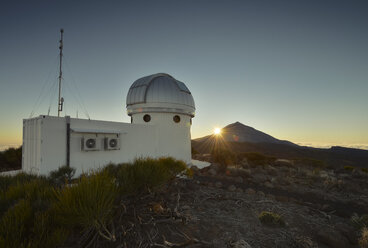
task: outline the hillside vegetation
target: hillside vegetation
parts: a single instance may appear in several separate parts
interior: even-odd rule
[[[4,151],[1,151],[0,154],[0,172],[3,171],[14,170],[21,169],[22,157],[22,148],[21,146],[17,148],[10,148]]]
[[[85,247],[91,247],[102,242],[115,242],[118,236],[114,222],[121,215],[124,210],[123,206],[127,206],[126,198],[132,195],[138,196],[147,194],[155,191],[163,185],[176,177],[180,172],[185,171],[186,166],[183,162],[170,158],[161,158],[159,159],[139,159],[131,163],[115,165],[111,164],[98,171],[93,171],[78,178],[71,180],[74,170],[67,167],[62,167],[57,171],[51,173],[49,177],[37,176],[25,174],[19,174],[15,176],[0,176],[0,247],[16,248],[21,247],[70,247],[74,245]]]

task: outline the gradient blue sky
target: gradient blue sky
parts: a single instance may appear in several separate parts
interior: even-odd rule
[[[159,72],[165,72],[184,82],[192,92],[196,103],[197,115],[193,120],[192,137],[200,137],[211,133],[214,127],[222,127],[232,122],[239,121],[281,139],[286,139],[293,142],[318,146],[337,145],[368,147],[368,1],[362,1],[193,1],[2,1],[0,8],[0,146],[21,144],[22,119],[29,117],[40,94],[45,89],[34,115],[46,114],[51,101],[51,114],[56,115],[57,94],[51,86],[57,82],[59,29],[64,27],[64,82],[65,114],[84,118],[83,109],[76,100],[76,86],[92,119],[130,122],[125,110],[125,98],[130,85],[139,77]]]

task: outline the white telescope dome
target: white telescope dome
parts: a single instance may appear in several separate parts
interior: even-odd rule
[[[173,113],[184,114],[194,118],[195,112],[195,104],[191,93],[184,83],[177,80],[168,74],[163,73],[159,73],[137,79],[132,85],[129,90],[126,101],[127,112],[129,116],[138,113],[144,113],[148,112],[153,113],[155,112],[160,113]]]

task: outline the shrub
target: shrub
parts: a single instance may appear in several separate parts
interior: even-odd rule
[[[283,220],[280,215],[277,214],[272,212],[262,211],[259,215],[258,217],[261,222],[261,223],[272,226],[285,226],[285,222]]]
[[[21,183],[25,183],[31,181],[35,179],[44,178],[44,177],[37,176],[32,174],[20,173],[19,174],[12,176],[8,175],[2,176],[0,176],[0,191],[5,192],[8,188],[9,186]]]
[[[344,166],[344,170],[348,171],[352,171],[356,168],[353,166]]]
[[[81,178],[77,184],[55,191],[56,200],[53,206],[53,211],[56,213],[57,219],[60,223],[68,227],[81,227],[84,232],[95,232],[108,239],[113,239],[114,235],[110,233],[107,227],[111,222],[113,217],[113,209],[115,200],[117,196],[117,189],[114,178],[104,171],[91,173],[88,177],[85,176]]]
[[[21,168],[22,156],[22,148],[21,146],[17,148],[10,148],[4,151],[0,152],[0,171],[13,170],[19,169]]]
[[[248,152],[250,153],[242,153],[238,154],[238,160],[243,160],[245,157],[249,163],[253,165],[265,165],[271,163],[273,163],[276,159],[275,157],[267,156],[260,153],[252,152]]]
[[[236,154],[229,150],[223,149],[214,149],[211,153],[213,161],[217,163],[218,163],[224,167],[223,169],[225,170],[227,166],[232,164],[236,163],[237,159]]]
[[[0,234],[2,241],[4,245],[3,247],[20,247],[24,246],[27,239],[27,229],[29,229],[32,224],[32,211],[31,204],[29,200],[25,200],[21,200],[15,205],[8,210],[3,216],[1,220],[0,229]]]
[[[364,227],[362,230],[360,239],[359,240],[359,244],[361,248],[368,248],[368,228]]]
[[[66,236],[59,235],[61,231],[53,220],[53,216],[48,211],[53,199],[53,189],[46,178],[33,176],[22,175],[17,177],[8,178],[10,182],[7,190],[2,192],[0,197],[1,203],[1,212],[2,214],[0,228],[0,247],[51,247],[61,243],[65,240]]]
[[[368,214],[364,214],[361,216],[357,215],[359,214],[354,213],[350,220],[355,227],[355,228],[360,230],[361,229],[365,227],[367,227],[368,229]]]
[[[361,168],[361,171],[365,173],[368,173],[368,168]]]
[[[32,180],[23,182],[15,181],[16,183],[9,186],[6,191],[3,191],[0,195],[0,214],[7,210],[10,207],[19,201],[19,200],[24,199],[29,200],[32,204],[33,208],[37,211],[46,209],[49,204],[51,200],[52,194],[52,188],[48,181],[44,177],[40,177]]]
[[[325,161],[315,159],[307,158],[299,158],[294,160],[297,166],[298,165],[307,166],[318,170],[326,168],[326,164]]]
[[[163,158],[155,159],[147,158],[145,159],[138,159],[133,162],[133,164],[122,164],[115,167],[111,165],[106,169],[111,172],[108,173],[117,171],[115,175],[119,188],[120,192],[124,194],[128,194],[144,192],[149,191],[165,183],[174,178],[178,174],[183,171],[186,170],[186,166],[184,162],[170,158]]]
[[[50,172],[49,177],[50,180],[57,185],[62,185],[71,181],[76,171],[76,169],[66,165],[65,166],[59,167],[57,170]]]

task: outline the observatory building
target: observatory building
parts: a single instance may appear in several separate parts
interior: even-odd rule
[[[158,158],[164,156],[169,156],[191,163],[191,127],[192,119],[195,115],[195,104],[191,93],[184,83],[179,81],[167,74],[160,73],[138,79],[131,86],[127,95],[126,103],[127,113],[131,118],[131,123],[125,123],[74,118],[68,116],[60,117],[42,115],[38,117],[23,120],[22,171],[30,173],[45,175],[63,165],[68,165],[76,169],[76,175],[102,167],[110,162],[115,163],[132,162],[135,158],[146,157]]]

